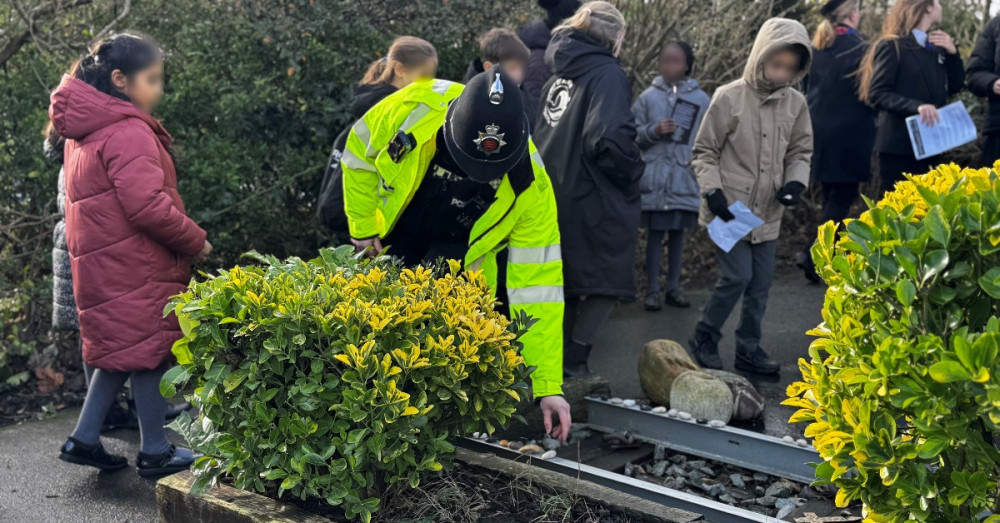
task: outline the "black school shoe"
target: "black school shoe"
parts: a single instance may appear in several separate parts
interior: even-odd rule
[[[696,334],[689,339],[689,344],[692,354],[699,365],[704,368],[720,370],[724,368],[718,352],[718,346],[705,336]]]
[[[676,308],[689,308],[691,305],[690,301],[682,294],[680,290],[675,289],[669,291],[665,294],[664,301],[665,304]]]
[[[79,441],[72,437],[69,437],[60,450],[59,459],[71,463],[93,467],[103,470],[109,471],[122,469],[128,465],[128,461],[125,457],[111,454],[106,451],[100,441],[95,445],[87,445]]]
[[[644,303],[644,307],[646,311],[650,311],[652,312],[661,310],[660,300],[658,291],[657,293],[648,293],[645,298]]]
[[[177,456],[175,445],[170,445],[169,450],[165,453],[153,455],[140,452],[137,457],[137,471],[140,476],[146,477],[167,475],[189,469],[193,462],[201,456],[197,453],[193,453],[190,457]]]
[[[775,375],[780,373],[781,367],[779,363],[771,358],[763,349],[758,346],[754,351],[749,351],[737,350],[735,364],[736,368],[744,371],[764,375]]]
[[[812,284],[821,284],[823,281],[816,271],[815,266],[809,254],[804,253],[800,253],[796,265],[803,270],[805,278]]]

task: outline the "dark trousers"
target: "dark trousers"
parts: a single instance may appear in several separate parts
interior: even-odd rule
[[[822,182],[821,187],[823,198],[823,211],[821,223],[832,221],[840,224],[849,216],[851,208],[860,195],[860,182]],[[813,240],[804,248],[805,262],[811,264],[811,248],[815,241],[815,234]]]
[[[1000,159],[1000,133],[996,134],[986,134],[981,150],[980,166],[988,168],[992,167],[995,162]]]
[[[716,255],[721,273],[720,278],[704,310],[701,321],[697,325],[696,336],[709,339],[716,344],[722,337],[721,330],[740,298],[743,300],[740,322],[736,331],[736,347],[738,352],[753,352],[759,345],[762,335],[762,321],[765,313],[769,290],[773,281],[776,251],[776,240],[752,245],[749,241],[739,241],[728,254],[716,248]]]
[[[919,175],[929,172],[932,168],[940,163],[941,157],[933,157],[922,160],[917,160],[911,155],[900,155],[884,153],[879,153],[879,166],[881,182],[882,182],[881,193],[884,193],[892,189],[896,183],[905,179],[905,174]]]

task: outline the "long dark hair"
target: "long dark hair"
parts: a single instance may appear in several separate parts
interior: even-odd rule
[[[69,73],[105,94],[130,102],[127,96],[115,87],[111,79],[111,72],[118,70],[128,77],[150,66],[164,58],[164,52],[158,43],[150,37],[134,32],[123,32],[94,43],[90,48],[91,53],[74,64]]]

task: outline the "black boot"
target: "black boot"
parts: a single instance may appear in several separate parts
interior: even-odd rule
[[[677,289],[668,291],[665,295],[664,302],[666,305],[678,308],[689,308],[691,304],[689,300]]]
[[[717,343],[712,340],[709,336],[696,332],[689,341],[692,354],[699,365],[704,368],[720,370],[724,367],[719,355]]]
[[[654,293],[647,293],[646,297],[644,301],[644,306],[646,311],[657,311],[661,310],[659,291]]]
[[[189,469],[192,464],[200,455],[192,452],[191,456],[178,456],[174,445],[170,445],[169,450],[165,453],[154,455],[146,454],[140,452],[137,457],[137,471],[140,476],[159,476],[171,474]]]
[[[191,409],[191,404],[187,402],[176,404],[168,404],[165,414],[165,419],[167,423],[175,419],[182,413]]]
[[[798,267],[803,270],[805,278],[811,283],[816,284],[822,283],[822,280],[816,271],[815,266],[808,251],[800,254],[797,263]]]
[[[123,407],[117,400],[108,412],[101,429],[102,433],[109,431],[120,429],[126,429],[137,430],[139,427],[136,411],[131,400],[128,401],[129,408]]]
[[[591,345],[586,345],[572,341],[565,346],[563,357],[564,378],[580,378],[589,376],[591,374],[587,363],[592,347]]]
[[[59,459],[71,463],[89,466],[104,470],[118,470],[125,467],[128,463],[125,457],[111,454],[106,451],[100,441],[95,445],[87,445],[79,441],[72,437],[69,437],[60,450]]]
[[[735,368],[745,371],[763,375],[775,375],[780,373],[781,367],[779,363],[771,358],[764,350],[758,346],[755,350],[749,351],[738,349],[736,353]]]

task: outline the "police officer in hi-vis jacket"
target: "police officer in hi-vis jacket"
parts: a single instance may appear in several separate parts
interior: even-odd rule
[[[540,400],[547,432],[564,441],[569,433],[571,421],[569,405],[562,396],[563,274],[555,198],[549,178],[531,139],[521,91],[497,66],[471,79],[467,86],[443,80],[420,80],[385,98],[353,126],[343,157],[345,210],[353,243],[360,251],[381,252],[384,244],[411,266],[442,257],[463,260],[466,268],[481,270],[499,298],[515,316],[522,311],[538,320],[522,338],[525,363],[536,368],[531,377],[534,396]]]

